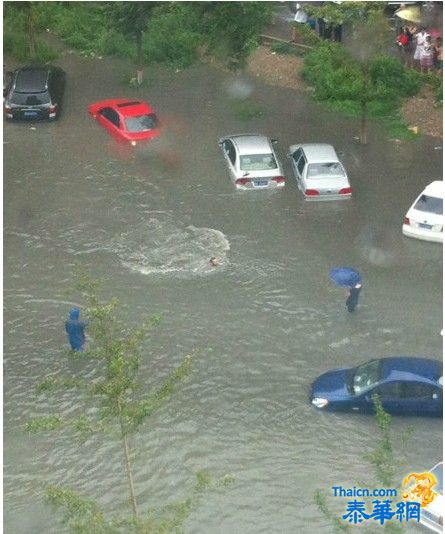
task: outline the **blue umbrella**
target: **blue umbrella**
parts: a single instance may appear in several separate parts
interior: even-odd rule
[[[337,285],[343,287],[353,287],[358,284],[362,282],[362,277],[358,271],[352,268],[348,267],[340,267],[336,268],[332,268],[330,271],[330,277],[333,282]]]

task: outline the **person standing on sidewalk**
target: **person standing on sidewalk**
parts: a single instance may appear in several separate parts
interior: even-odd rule
[[[425,28],[423,26],[415,35],[416,48],[415,49],[414,56],[414,60],[415,64],[420,71],[420,67],[421,69],[420,62],[421,58],[426,36],[428,35]]]

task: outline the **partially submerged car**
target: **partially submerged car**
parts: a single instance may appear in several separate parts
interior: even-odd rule
[[[445,507],[443,492],[443,462],[438,462],[429,472],[433,474],[437,481],[437,484],[432,488],[437,494],[432,502],[421,508],[420,523],[427,527],[431,530],[438,533],[443,533],[443,518]]]
[[[219,140],[219,145],[221,148],[229,169],[231,179],[237,189],[248,190],[260,190],[282,188],[285,184],[285,179],[278,159],[272,144],[278,142],[263,135],[249,134],[239,134],[224,137]]]
[[[306,200],[330,200],[347,199],[351,197],[352,191],[347,174],[332,145],[320,143],[309,143],[307,144],[298,144],[290,146],[288,156],[290,158],[294,175],[296,179],[298,187],[303,194]]]
[[[98,121],[111,135],[119,140],[125,141],[135,145],[139,142],[152,140],[160,135],[160,128],[159,121],[154,111],[148,103],[140,100],[132,100],[120,98],[104,100],[90,105],[88,109],[90,115]]]
[[[374,413],[373,395],[378,395],[383,407],[386,412],[396,415],[409,415],[442,416],[443,379],[442,374],[442,363],[438,360],[416,357],[400,356],[372,360],[356,367],[337,369],[324,373],[313,382],[310,395],[310,401],[315,408],[331,411],[349,411],[363,413]]]
[[[443,181],[437,180],[427,185],[409,209],[404,219],[402,229],[403,235],[423,240],[435,242],[443,242],[443,200],[444,196]]]
[[[42,120],[56,120],[60,115],[66,80],[66,74],[60,67],[52,66],[42,67],[25,67],[17,69],[12,73],[8,73],[4,90],[4,112],[7,120],[37,121]]]

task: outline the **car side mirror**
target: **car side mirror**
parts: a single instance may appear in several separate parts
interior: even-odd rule
[[[271,142],[274,144],[278,143],[278,140],[276,139],[271,139]]]

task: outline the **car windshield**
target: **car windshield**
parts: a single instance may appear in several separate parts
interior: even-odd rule
[[[37,106],[38,105],[49,104],[50,100],[49,95],[47,91],[36,93],[28,93],[30,92],[22,93],[13,91],[10,101],[12,104],[19,105]]]
[[[157,118],[155,114],[149,114],[147,115],[143,115],[126,118],[125,121],[126,129],[130,132],[141,132],[148,131],[154,129],[158,127],[158,123]]]
[[[416,203],[414,207],[415,210],[442,215],[443,213],[443,199],[436,197],[429,196],[422,194]]]
[[[240,169],[244,171],[259,171],[277,169],[277,164],[273,154],[271,153],[269,154],[265,154],[243,155],[240,158]]]
[[[307,177],[311,178],[315,177],[334,176],[345,176],[343,168],[341,164],[337,162],[330,163],[326,163],[308,164]]]
[[[373,360],[362,365],[356,368],[352,375],[352,391],[354,395],[358,395],[370,389],[378,383],[380,376],[380,364],[379,360]]]

